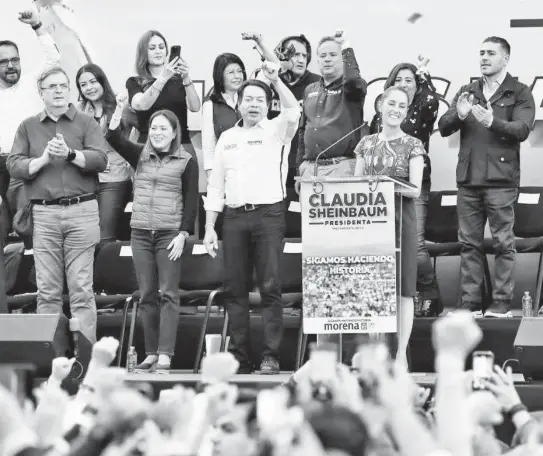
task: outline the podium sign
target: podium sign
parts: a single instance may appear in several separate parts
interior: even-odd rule
[[[396,279],[395,202],[395,184],[389,181],[369,182],[359,180],[316,183],[302,180],[300,200],[302,209],[303,262],[303,331],[307,334],[369,333],[389,333],[397,331],[396,313],[397,305]]]

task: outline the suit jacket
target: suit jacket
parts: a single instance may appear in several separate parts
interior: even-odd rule
[[[507,73],[503,82],[489,101],[493,109],[494,120],[488,129],[477,121],[471,112],[462,122],[457,113],[457,100],[464,91],[474,95],[474,104],[480,104],[486,108],[488,102],[483,94],[483,78],[461,87],[455,96],[449,109],[441,118],[438,125],[442,136],[447,137],[460,130],[460,147],[456,172],[457,186],[510,187],[518,187],[520,183],[520,143],[526,140],[534,124],[535,112],[535,103],[530,89]]]

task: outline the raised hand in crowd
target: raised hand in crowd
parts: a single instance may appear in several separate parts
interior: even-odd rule
[[[241,33],[243,41],[244,40],[251,40],[256,42],[257,44],[261,39],[262,41],[262,35],[258,33],[252,32],[243,32]]]
[[[60,386],[60,385],[65,379],[69,374],[76,360],[75,358],[69,359],[65,357],[58,357],[53,360],[52,365],[52,372],[49,378],[47,383]]]
[[[31,10],[26,10],[19,13],[18,16],[19,21],[20,21],[31,26],[35,26],[39,24],[40,22],[40,17],[38,11],[35,9],[29,9]]]
[[[273,62],[268,61],[264,61],[262,65],[262,73],[266,78],[266,79],[272,83],[276,83],[278,81],[279,75],[279,65]]]
[[[33,391],[38,403],[32,419],[33,428],[37,435],[40,446],[45,447],[51,445],[64,434],[66,414],[70,405],[70,398],[68,394],[60,388],[60,383],[52,383],[49,379],[48,383]],[[70,371],[74,361],[64,358],[58,358],[53,361],[53,371],[58,371],[50,377],[65,378]]]
[[[464,92],[458,98],[456,106],[458,115],[461,119],[465,119],[469,114],[472,110],[474,102],[474,96],[469,94],[468,92]]]
[[[128,90],[124,89],[116,95],[116,108],[110,120],[109,127],[110,130],[116,130],[121,123],[123,114],[128,104]]]
[[[337,30],[336,30],[333,36],[335,41],[341,46],[347,41],[343,30],[339,29]]]

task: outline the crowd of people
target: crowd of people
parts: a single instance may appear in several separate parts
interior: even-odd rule
[[[36,271],[38,313],[61,313],[62,295],[66,279],[72,316],[80,320],[82,331],[92,343],[96,340],[96,309],[93,291],[93,263],[97,250],[115,238],[119,217],[128,200],[132,197],[131,246],[140,295],[146,354],[137,371],[169,372],[177,335],[180,262],[186,238],[193,235],[198,203],[198,168],[203,165],[208,177],[204,245],[213,258],[219,245],[214,223],[223,212],[222,241],[226,309],[229,315],[230,346],[242,372],[254,372],[250,359],[248,280],[254,268],[263,303],[264,344],[259,371],[278,374],[280,367],[278,354],[283,332],[281,289],[279,270],[285,231],[286,196],[300,189],[295,177],[311,177],[317,160],[319,176],[388,175],[408,180],[416,189],[402,195],[401,216],[402,222],[398,360],[404,362],[414,316],[413,299],[417,291],[436,313],[439,292],[424,240],[431,172],[428,141],[437,119],[437,98],[428,69],[428,57],[394,66],[377,103],[378,111],[368,127],[363,118],[367,86],[346,33],[340,30],[322,38],[312,47],[305,35],[287,36],[273,50],[259,33],[243,33],[242,38],[253,42],[262,56],[263,66],[249,76],[242,59],[231,53],[219,54],[213,66],[213,87],[205,101],[200,99],[192,81],[190,68],[177,46],[169,47],[166,37],[154,30],[143,33],[136,47],[135,75],[127,78],[125,90],[115,94],[102,67],[94,63],[85,65],[73,76],[61,68],[58,47],[41,22],[38,11],[20,12],[19,20],[34,29],[47,59],[38,78],[24,72],[25,62],[14,41],[0,41],[0,190],[4,241],[11,226],[33,248]],[[437,125],[443,137],[460,131],[460,148],[457,174],[462,308],[481,315],[484,225],[487,219],[497,248],[492,304],[484,316],[510,317],[515,257],[513,206],[518,196],[520,143],[527,139],[534,121],[535,108],[530,89],[506,72],[511,50],[507,40],[493,36],[484,40],[480,48],[481,78],[460,89]],[[203,163],[199,163],[189,136],[187,114],[202,108]],[[314,51],[320,75],[307,70]],[[70,102],[72,83],[78,89],[79,105]],[[379,304],[369,303],[370,312],[379,312]]]
[[[17,394],[0,384],[0,449],[3,456],[133,456],[262,456],[267,455],[356,456],[377,455],[426,456],[461,456],[536,455],[541,453],[543,440],[540,413],[530,413],[515,389],[510,368],[504,371],[497,365],[483,382],[484,390],[471,389],[476,373],[464,370],[465,362],[482,337],[481,330],[467,311],[435,322],[433,333],[437,381],[433,389],[416,386],[402,364],[393,363],[385,346],[378,342],[362,344],[353,358],[351,369],[335,361],[327,347],[313,348],[311,359],[284,384],[259,390],[237,385],[233,377],[239,364],[230,353],[216,353],[204,358],[201,381],[195,388],[179,385],[156,392],[153,385],[127,377],[125,369],[109,367],[116,355],[118,340],[104,337],[94,345],[88,370],[77,393],[70,397],[63,388],[64,380],[72,368],[73,360],[59,358],[53,359],[51,377],[29,396]],[[513,437],[498,437],[496,426],[511,423],[515,429]]]

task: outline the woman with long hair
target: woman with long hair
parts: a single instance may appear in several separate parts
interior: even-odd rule
[[[132,181],[132,171],[129,165],[109,143],[107,152],[108,160],[108,166],[104,172],[99,173],[99,188],[97,197],[99,209],[101,239],[98,248],[106,243],[115,241],[119,220],[131,195]],[[94,117],[106,136],[109,122],[116,108],[115,94],[105,73],[98,65],[92,63],[82,66],[78,71],[76,77],[76,85],[79,92],[80,110]]]
[[[419,196],[422,180],[425,150],[421,141],[405,133],[401,127],[409,110],[409,94],[399,87],[393,86],[386,90],[380,99],[378,107],[381,119],[381,132],[364,137],[355,149],[356,161],[355,176],[370,175],[383,175],[401,178],[416,186],[416,190],[396,196],[396,221],[401,219],[401,251],[400,304],[397,310],[399,336],[396,360],[407,365],[407,349],[413,325],[414,311],[413,299],[416,293],[417,235],[417,224],[414,201]],[[397,236],[396,244],[400,241]]]
[[[214,85],[202,107],[202,126],[201,126],[204,167],[208,177],[212,169],[214,153],[217,142],[222,133],[236,124],[240,118],[237,108],[237,92],[242,83],[247,79],[245,67],[242,61],[237,55],[230,53],[223,53],[216,58],[213,68],[213,79]]]
[[[143,326],[146,355],[145,360],[136,367],[138,371],[155,371],[165,373],[169,371],[175,347],[179,314],[179,288],[181,258],[186,238],[193,233],[198,201],[198,166],[196,160],[181,143],[182,128],[176,115],[168,110],[155,111],[149,119],[149,135],[144,145],[134,143],[124,138],[118,129],[120,118],[126,104],[126,95],[117,96],[117,108],[110,122],[107,138],[135,170],[133,207],[131,222],[131,241],[132,253],[140,294],[141,317]]]
[[[138,42],[136,54],[136,76],[128,78],[126,85],[129,95],[129,104],[137,114],[140,134],[138,142],[145,143],[148,135],[149,118],[156,112],[160,110],[169,110],[175,114],[181,126],[181,142],[195,158],[195,153],[190,140],[187,119],[187,109],[193,112],[198,112],[200,108],[200,99],[189,74],[190,69],[186,61],[180,56],[168,61],[169,51],[166,39],[161,33],[155,30],[145,32]]]
[[[431,164],[429,156],[429,141],[438,115],[439,101],[426,66],[429,60],[419,56],[418,67],[411,63],[401,63],[395,66],[390,73],[385,84],[385,90],[391,87],[399,87],[407,93],[409,100],[408,111],[401,125],[402,130],[407,134],[420,140],[423,144],[425,149],[423,182],[420,195],[415,201],[415,207],[417,219],[418,246],[417,261],[417,289],[420,293],[426,316],[439,314],[439,290],[437,281],[430,257],[425,242],[425,229],[427,214],[428,198],[431,186]],[[378,133],[381,127],[381,116],[378,111],[371,122],[370,133]]]

